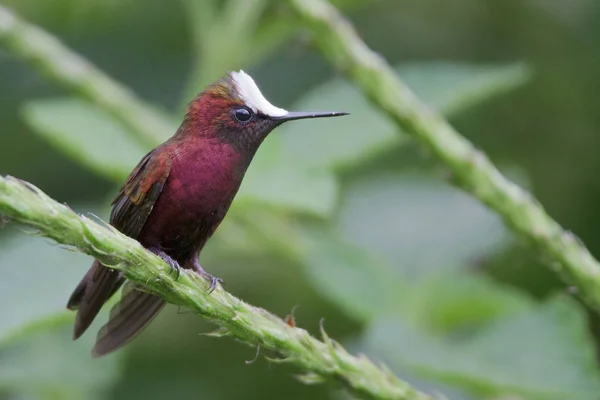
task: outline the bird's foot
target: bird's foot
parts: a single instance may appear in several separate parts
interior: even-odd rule
[[[176,271],[176,280],[180,277],[181,269],[181,267],[178,262],[171,257],[169,255],[159,248],[155,247],[153,247],[149,248],[149,250],[156,255],[165,261],[171,268],[169,272],[170,275],[173,271]]]
[[[217,284],[223,284],[224,280],[220,278],[216,277],[213,276],[205,271],[200,265],[197,260],[193,263],[193,270],[206,279],[210,282],[209,289],[209,295],[216,288]]]

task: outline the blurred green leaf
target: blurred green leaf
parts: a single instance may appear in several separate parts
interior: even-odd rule
[[[55,399],[90,399],[99,398],[103,391],[117,380],[121,375],[120,361],[122,353],[116,353],[100,359],[91,358],[90,350],[93,345],[94,335],[88,334],[73,343],[71,336],[73,314],[58,313],[24,327],[18,336],[7,342],[0,341],[0,391],[27,396],[28,398]]]
[[[314,214],[323,217],[327,216],[332,212],[337,200],[338,190],[338,184],[333,174],[328,171],[308,166],[303,160],[295,158],[282,148],[280,139],[276,136],[271,136],[265,140],[250,166],[239,191],[236,202],[253,201],[259,201],[270,205]]]
[[[405,292],[402,299],[403,316],[419,327],[426,329],[431,332],[450,332],[466,329],[474,329],[491,322],[497,318],[509,315],[531,308],[533,301],[518,290],[497,284],[485,275],[470,273],[466,271],[446,271],[442,270],[411,284],[410,289]]]
[[[455,269],[477,261],[491,252],[498,250],[508,241],[509,233],[498,216],[458,189],[440,180],[434,179],[423,174],[401,173],[366,178],[352,183],[345,194],[337,224],[342,235],[352,243],[361,245],[372,253],[381,255],[389,264],[398,267],[410,280],[428,274],[431,269],[451,268]]]
[[[584,312],[575,301],[565,298],[557,298],[535,307],[529,307],[518,313],[500,318],[477,331],[472,337],[452,338],[442,338],[395,319],[383,319],[374,324],[366,335],[366,348],[394,368],[411,371],[419,375],[463,387],[481,395],[521,395],[529,399],[558,400],[568,399],[579,400],[596,399],[600,389],[600,376],[596,363],[593,341],[587,332]]]
[[[194,56],[194,63],[183,99],[184,105],[188,102],[205,86],[222,75],[225,71],[233,68],[237,69],[252,57],[252,48],[248,41],[252,40],[254,33],[268,2],[264,0],[234,0],[206,1],[202,2],[191,0],[187,0],[183,2],[185,9],[185,14],[188,18],[192,42],[192,52]]]
[[[320,291],[322,295],[330,299],[340,306],[350,316],[363,320],[369,320],[379,315],[385,315],[397,311],[402,305],[402,299],[407,288],[391,268],[382,261],[359,248],[344,242],[332,232],[316,229],[305,229],[305,238],[309,244],[305,255],[304,264],[314,287]]]
[[[207,0],[201,1],[185,0],[183,4],[191,35],[193,60],[190,76],[182,101],[182,108],[205,86],[222,75],[225,71],[238,69],[242,67],[247,70],[268,58],[300,29],[301,25],[297,18],[280,2],[264,0]],[[348,11],[365,4],[365,0],[339,0],[331,3]]]
[[[94,398],[99,391],[115,381],[120,373],[117,363],[119,356],[111,356],[98,360],[92,359],[90,352],[95,336],[93,332],[106,318],[105,309],[91,328],[89,333],[76,342],[72,341],[72,326],[74,313],[65,311],[67,298],[92,262],[87,255],[68,251],[41,237],[18,235],[4,237],[1,243],[0,254],[0,301],[3,305],[0,309],[0,392],[21,394],[36,398],[82,399]]]
[[[334,79],[311,91],[294,105],[294,109],[311,111],[322,110],[335,110],[351,112],[350,116],[343,118],[313,120],[310,125],[298,124],[285,125],[280,133],[284,138],[285,147],[314,165],[330,167],[345,166],[370,157],[404,139],[398,136],[396,126],[384,116],[356,89],[346,81],[339,79]],[[524,64],[496,65],[478,65],[444,62],[429,62],[400,65],[397,69],[400,76],[418,96],[433,107],[450,116],[475,106],[489,99],[511,91],[521,86],[529,80],[531,73]]]
[[[67,251],[63,248],[44,238],[20,235],[8,236],[2,240],[0,250],[0,301],[4,306],[0,308],[0,341],[13,331],[40,318],[44,318],[65,310],[67,299],[92,262],[91,258],[80,253]]]
[[[510,92],[529,82],[533,72],[524,63],[502,64],[484,64],[480,65],[448,62],[429,62],[427,63],[410,63],[399,66],[397,70],[400,76],[418,96],[432,107],[441,111],[447,115],[453,115],[478,105],[493,98]]]
[[[203,1],[185,0],[183,4],[189,20],[192,42],[192,50],[194,62],[182,101],[182,107],[209,83],[223,75],[225,71],[238,69],[243,66],[246,70],[263,60],[290,38],[298,24],[289,13],[281,12],[281,5],[265,0],[253,0]]]
[[[122,182],[146,152],[128,135],[125,129],[108,114],[99,108],[86,101],[74,97],[64,99],[35,100],[25,103],[22,110],[24,118],[33,131],[40,135],[59,150],[63,152],[76,161],[102,176],[117,182]]]
[[[335,303],[351,317],[366,321],[386,315],[396,315],[410,321],[417,326],[438,332],[447,332],[459,329],[478,327],[500,317],[514,313],[530,307],[532,303],[530,299],[516,290],[500,286],[482,275],[474,275],[464,271],[454,271],[436,270],[416,281],[403,280],[398,272],[387,263],[361,248],[347,243],[332,231],[310,228],[303,231],[307,249],[304,256],[304,263],[313,285],[322,295]]]

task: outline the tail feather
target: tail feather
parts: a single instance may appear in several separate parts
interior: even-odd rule
[[[164,300],[157,296],[144,292],[133,289],[133,284],[126,284],[122,296],[121,301],[113,307],[108,323],[100,330],[95,346],[92,351],[92,356],[99,357],[105,355],[127,344],[141,332],[154,318],[159,313],[166,303]]]
[[[124,283],[124,278],[120,271],[108,268],[95,261],[91,267],[73,292],[67,303],[67,308],[73,310],[77,310],[73,336],[74,339],[79,338],[88,328],[104,304],[119,288]]]
[[[91,281],[91,277],[89,275],[93,272],[94,268],[92,266],[88,271],[79,283],[71,295],[67,303],[67,308],[74,311],[79,309],[79,305],[80,305],[89,282]]]

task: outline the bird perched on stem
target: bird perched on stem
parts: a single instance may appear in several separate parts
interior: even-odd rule
[[[290,112],[272,105],[264,97],[251,77],[242,71],[230,73],[204,90],[188,105],[183,122],[172,137],[144,156],[132,172],[112,203],[110,224],[123,233],[137,240],[145,247],[164,260],[179,274],[181,268],[191,269],[208,280],[211,292],[221,280],[207,273],[199,264],[198,257],[200,251],[224,218],[239,188],[245,173],[260,144],[273,129],[287,121],[309,118],[343,116],[345,112]],[[165,301],[159,297],[136,289],[126,283],[120,300],[111,311],[108,323],[102,327],[92,352],[95,357],[105,355],[125,345],[146,327],[165,305]],[[79,338],[91,324],[103,305],[125,282],[122,272],[104,266],[96,260],[75,289],[68,301],[67,308],[77,311],[74,329],[74,339]]]

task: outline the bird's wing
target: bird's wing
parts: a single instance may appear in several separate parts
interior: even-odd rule
[[[170,153],[154,150],[146,155],[138,164],[131,174],[113,202],[114,207],[111,213],[111,224],[123,233],[133,238],[137,238],[145,223],[169,175],[171,164]],[[69,299],[67,307],[73,310],[78,310],[74,330],[74,338],[81,336],[93,321],[103,305],[120,287],[125,280],[121,271],[108,268],[96,261],[78,285]]]
[[[138,237],[162,190],[169,175],[172,163],[170,152],[153,150],[144,157],[132,172],[112,203],[113,207],[110,217],[111,224],[124,234],[134,238]]]
[[[160,147],[149,153],[143,158],[132,172],[112,203],[113,207],[110,218],[111,225],[129,237],[138,238],[168,178],[172,164],[171,153],[167,151],[159,151]],[[93,352],[94,356],[102,356],[117,349],[126,344],[145,328],[163,307],[166,303],[161,298],[145,292],[134,290],[131,283],[126,283],[120,300],[111,311],[108,323],[100,331]]]

